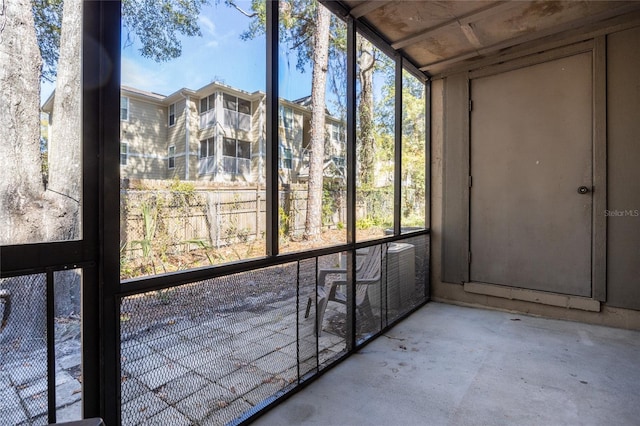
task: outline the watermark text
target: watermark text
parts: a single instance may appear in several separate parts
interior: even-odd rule
[[[629,210],[605,210],[603,214],[607,217],[640,217],[640,210],[638,209],[633,209]]]

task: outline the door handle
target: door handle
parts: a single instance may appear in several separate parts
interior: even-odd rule
[[[590,190],[587,186],[580,186],[577,191],[580,194],[586,194],[591,191]]]

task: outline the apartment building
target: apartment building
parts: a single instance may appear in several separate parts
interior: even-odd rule
[[[122,178],[137,179],[175,179],[196,181],[264,183],[266,174],[265,117],[265,93],[260,91],[248,92],[217,82],[213,82],[197,90],[183,88],[167,96],[126,86],[121,86],[120,113],[120,174]],[[281,183],[302,183],[308,178],[310,131],[310,97],[292,101],[281,99],[279,103],[279,166]],[[345,180],[345,127],[343,121],[326,113],[325,178]],[[43,105],[43,111],[49,114],[51,127],[55,125],[52,118],[53,95]]]

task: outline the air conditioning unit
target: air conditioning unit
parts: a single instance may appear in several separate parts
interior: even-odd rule
[[[415,291],[415,249],[414,245],[406,243],[391,243],[388,247],[386,257],[386,293],[387,297],[386,306],[387,310],[402,310],[411,305],[411,301]],[[381,307],[380,292],[378,285],[376,285],[369,289],[369,296],[372,306],[376,308],[385,308],[384,301]]]

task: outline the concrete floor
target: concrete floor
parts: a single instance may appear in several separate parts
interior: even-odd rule
[[[383,336],[256,421],[256,425],[558,425],[640,425],[640,332],[434,303],[430,303]]]

